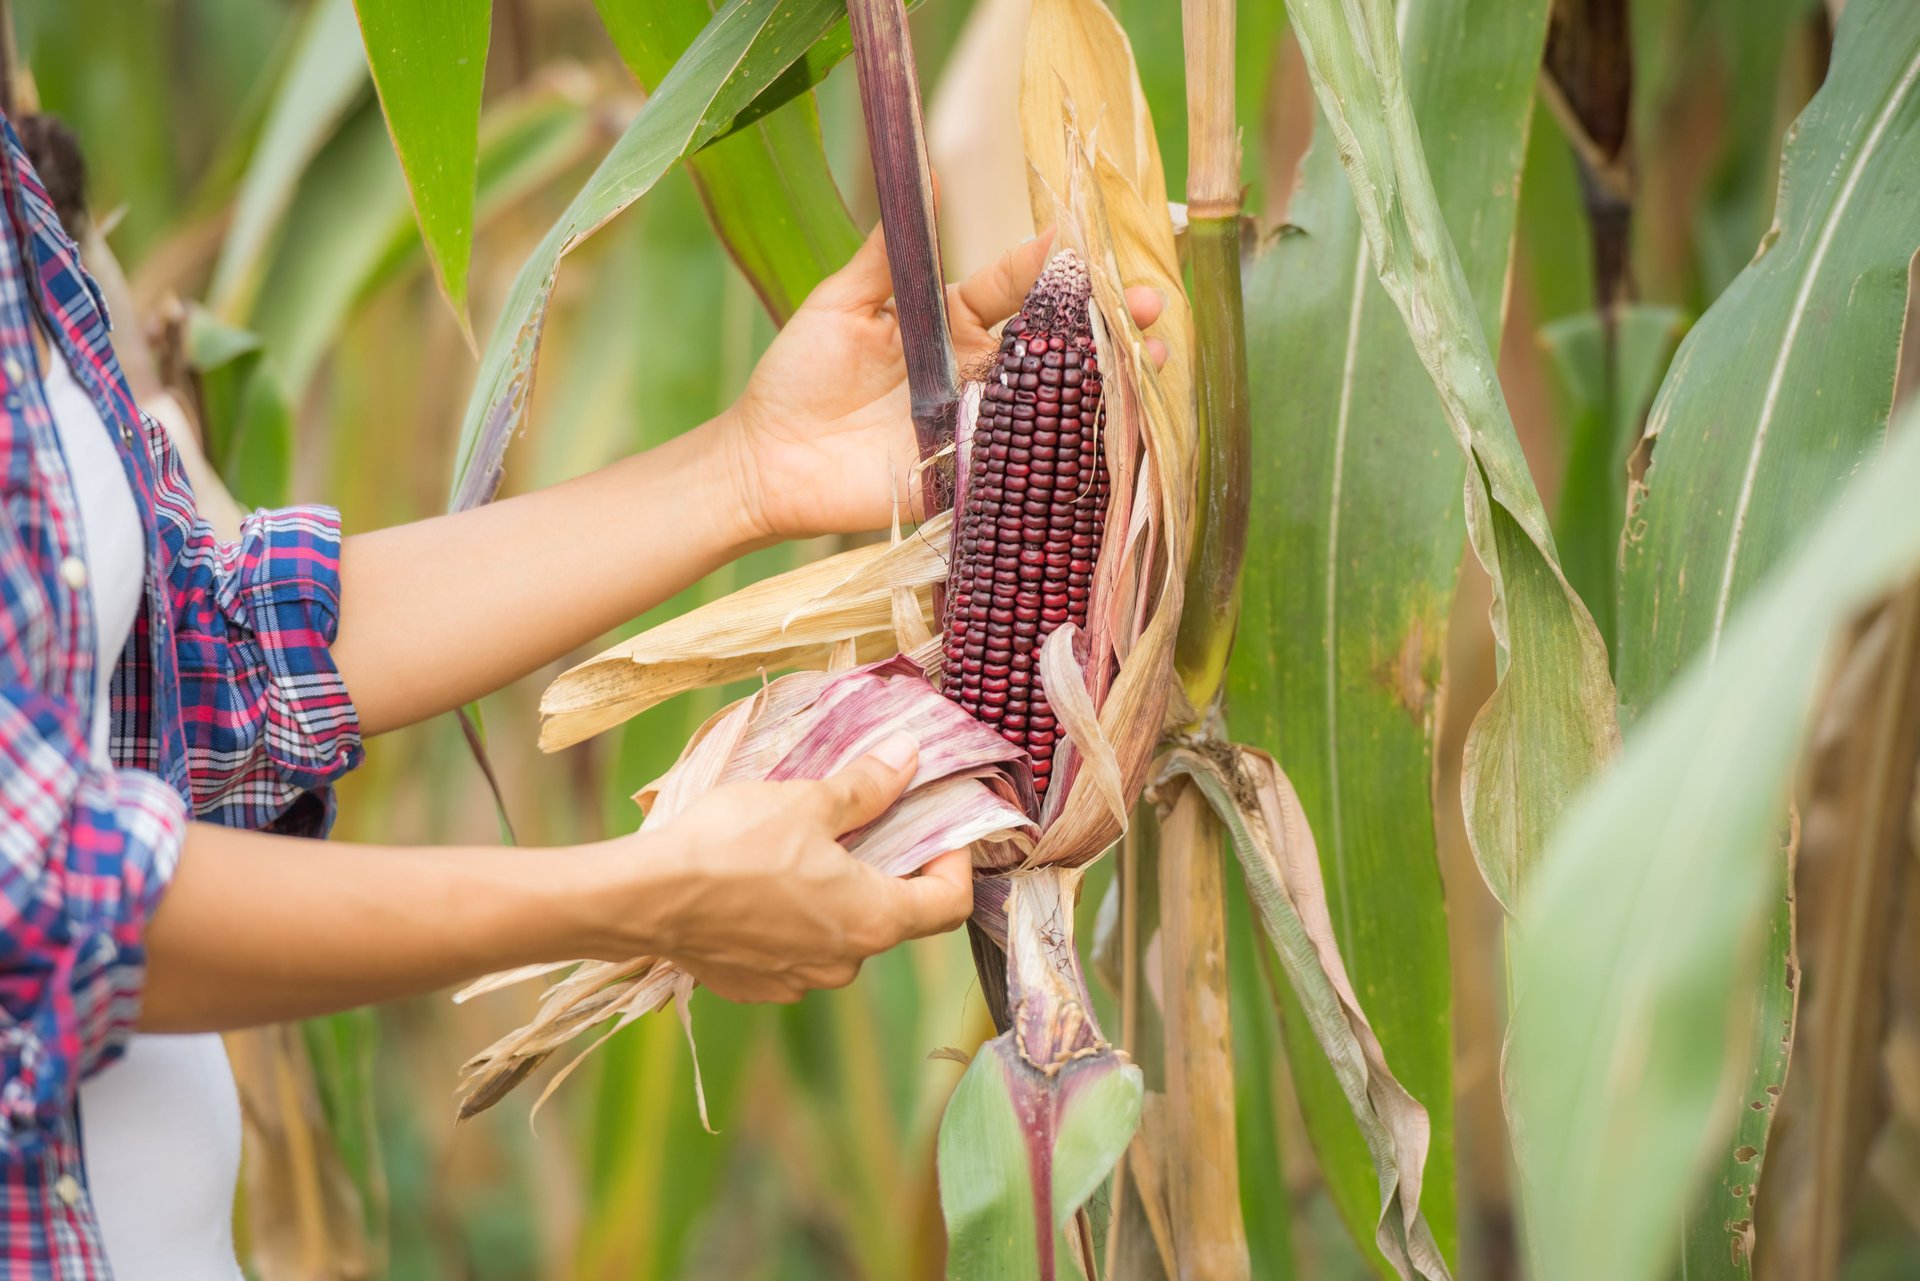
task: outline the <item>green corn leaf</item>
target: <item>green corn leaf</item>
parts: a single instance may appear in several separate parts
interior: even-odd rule
[[[290,391],[300,394],[352,315],[380,288],[406,270],[420,268],[425,251],[387,133],[378,112],[370,107],[355,116],[314,160],[286,217],[286,240],[270,266],[249,320],[281,363]],[[483,226],[589,157],[598,135],[585,86],[575,78],[540,85],[490,107],[480,127],[477,220]]]
[[[1920,164],[1920,10],[1896,0],[1861,0],[1844,15],[1828,82],[1796,123],[1782,158],[1782,201],[1760,253],[1683,342],[1648,422],[1652,461],[1627,523],[1620,601],[1619,696],[1629,723],[1656,701],[1686,664],[1718,655],[1738,605],[1801,539],[1818,512],[1885,441],[1907,303],[1909,265],[1920,244],[1920,211],[1912,201],[1912,175]],[[1794,1006],[1789,967],[1791,906],[1778,894],[1768,908],[1767,951],[1751,1001],[1751,1035],[1740,1068],[1742,1109],[1712,1157],[1713,1176],[1688,1213],[1684,1247],[1691,1276],[1741,1278],[1751,1275],[1749,1243],[1756,1186],[1762,1175],[1775,1103],[1787,1070]]]
[[[1073,1217],[1119,1160],[1137,1126],[1143,1094],[1139,1069],[1111,1053],[1072,1064],[1050,1081],[1021,1058],[1004,1036],[984,1045],[954,1091],[941,1127],[938,1160],[941,1200],[950,1236],[947,1276],[955,1281],[1039,1281],[1076,1274],[1072,1264],[1063,1262]],[[1036,1206],[1051,1207],[1050,1222],[1038,1225]],[[1037,1125],[1024,1119],[1037,1114],[1046,1118]]]
[[[378,1250],[385,1247],[391,1210],[380,1151],[374,1064],[379,1036],[379,1020],[374,1010],[363,1008],[308,1021],[301,1025],[301,1042],[311,1064],[326,1127],[344,1169],[353,1182],[365,1220],[366,1234]]]
[[[257,335],[226,324],[198,306],[190,312],[187,356],[200,382],[207,458],[242,507],[281,506],[290,501],[293,407],[277,364]]]
[[[478,379],[469,402],[456,459],[450,505],[458,510],[487,501],[497,487],[505,450],[525,414],[544,317],[562,256],[646,193],[673,162],[710,141],[755,96],[806,52],[839,14],[834,0],[729,0],[674,66],[588,182],[521,269],[483,355]]]
[[[1750,1054],[1750,1035],[1727,1017],[1754,991],[1771,913],[1784,888],[1784,800],[1828,645],[1857,611],[1920,569],[1920,506],[1912,499],[1912,478],[1920,472],[1920,412],[1908,412],[1883,457],[1837,494],[1797,550],[1739,606],[1715,656],[1701,654],[1644,717],[1619,762],[1573,806],[1555,838],[1522,916],[1514,952],[1518,995],[1509,1068],[1520,1165],[1529,1186],[1529,1236],[1539,1275],[1566,1281],[1650,1281],[1671,1275],[1685,1198],[1748,1104],[1728,1086]]]
[[[300,30],[291,60],[274,96],[236,196],[234,209],[208,292],[209,306],[231,323],[249,312],[285,212],[309,163],[333,135],[366,84],[367,66],[350,0],[313,0]]]
[[[1541,330],[1539,340],[1549,359],[1568,429],[1564,477],[1554,524],[1568,578],[1593,611],[1596,624],[1615,655],[1616,568],[1626,507],[1628,458],[1639,435],[1644,413],[1667,366],[1683,324],[1679,311],[1671,307],[1631,306],[1621,309],[1616,321],[1616,349],[1609,369],[1605,325],[1600,315],[1589,311],[1557,320]]]
[[[1142,1071],[1106,1041],[1095,1022],[1074,940],[1075,914],[1081,871],[1041,867],[1010,878],[1006,911],[1010,1028],[981,1047],[947,1104],[936,1145],[940,1198],[948,1233],[947,1275],[951,1281],[1049,1281],[1079,1275],[1080,1246],[1090,1244],[1077,1232],[1076,1215],[1107,1178],[1127,1147],[1140,1120],[1144,1091]]]
[[[1701,320],[1681,347],[1649,418],[1652,460],[1628,523],[1620,601],[1619,695],[1623,718],[1630,723],[1698,651],[1714,652],[1735,603],[1775,562],[1858,466],[1881,447],[1891,407],[1911,260],[1920,244],[1920,206],[1913,198],[1913,175],[1920,166],[1920,8],[1895,0],[1866,0],[1846,11],[1827,84],[1799,120],[1783,157],[1782,203],[1759,255]]]
[[[470,344],[473,338],[466,300],[474,227],[481,102],[490,32],[491,0],[356,0],[367,60],[407,182],[422,235],[439,285]]]
[[[1567,798],[1612,751],[1618,736],[1607,656],[1591,617],[1561,570],[1545,514],[1513,429],[1483,325],[1434,187],[1402,76],[1394,14],[1384,0],[1289,0],[1289,12],[1349,180],[1372,262],[1407,326],[1460,450],[1467,456],[1466,515],[1470,543],[1491,577],[1499,685],[1476,717],[1465,746],[1463,797],[1468,835],[1483,874],[1496,897],[1511,910],[1541,857],[1545,839]],[[1456,52],[1464,59],[1489,46],[1486,32],[1515,18],[1510,3],[1477,27]],[[1510,83],[1521,72],[1507,67],[1472,84],[1465,92],[1481,96]],[[1472,223],[1461,223],[1462,239],[1471,245]],[[1422,60],[1445,56],[1415,45]]]
[[[812,94],[803,90],[790,101],[755,117],[687,159],[716,231],[777,322],[784,323],[815,284],[852,257],[861,236],[846,209],[829,169]],[[706,0],[683,0],[639,6],[623,0],[595,0],[601,17],[631,73],[646,87],[659,84],[712,16]],[[832,48],[830,32],[795,72],[824,59],[823,45]]]
[[[1454,1255],[1452,1030],[1446,914],[1436,856],[1432,797],[1435,697],[1461,543],[1463,462],[1428,376],[1389,297],[1374,278],[1366,240],[1331,135],[1323,125],[1288,213],[1293,225],[1249,269],[1246,297],[1254,413],[1254,499],[1243,592],[1243,638],[1233,655],[1229,718],[1235,736],[1269,750],[1287,766],[1318,838],[1338,941],[1400,1080],[1429,1110],[1434,1131],[1424,1206],[1444,1253]],[[1409,54],[1407,91],[1423,124],[1440,208],[1453,228],[1479,324],[1496,341],[1526,134],[1548,6],[1491,0],[1404,0],[1399,14]],[[1378,1204],[1374,1169],[1339,1088],[1292,1003],[1286,1040],[1307,1124],[1336,1200],[1361,1247],[1370,1253]]]

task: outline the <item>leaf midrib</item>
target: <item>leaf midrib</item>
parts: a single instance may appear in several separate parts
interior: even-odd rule
[[[1338,745],[1339,729],[1337,604],[1339,538],[1341,525],[1344,473],[1353,394],[1356,380],[1358,343],[1367,292],[1369,253],[1365,234],[1356,235],[1354,275],[1334,437],[1325,574],[1325,620],[1323,638],[1326,699],[1326,737],[1331,843],[1335,876],[1339,890],[1340,940],[1343,947],[1350,947],[1354,936],[1353,905],[1347,877],[1348,864],[1343,834],[1343,805]],[[1411,0],[1395,0],[1395,40],[1404,45]]]

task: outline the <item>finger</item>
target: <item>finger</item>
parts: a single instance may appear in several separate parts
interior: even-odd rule
[[[1126,289],[1125,296],[1134,324],[1143,330],[1152,326],[1165,310],[1166,300],[1159,289],[1149,286],[1135,286]]]
[[[853,311],[870,311],[884,304],[893,293],[882,226],[876,224],[862,245],[845,266],[819,284],[808,299],[809,304],[820,308]]]
[[[1165,342],[1157,338],[1149,338],[1145,342],[1146,351],[1156,368],[1164,367],[1169,355],[1169,350]]]
[[[825,815],[835,835],[851,832],[878,818],[900,797],[913,777],[918,762],[918,744],[909,734],[895,733],[885,738],[871,752],[821,782],[826,809]]]
[[[1004,253],[994,262],[978,271],[957,286],[958,300],[980,328],[988,328],[1013,315],[1040,274],[1054,237],[1053,228],[1049,229]]]
[[[856,961],[823,966],[804,975],[808,988],[826,990],[843,989],[851,984],[858,975],[861,966]]]
[[[715,995],[733,1004],[757,1004],[778,1002],[796,999],[787,985],[756,975],[745,973],[726,972],[701,976],[701,984]]]
[[[924,866],[916,877],[895,881],[904,938],[917,938],[947,932],[965,922],[973,910],[973,869],[969,850],[961,849],[941,854]]]

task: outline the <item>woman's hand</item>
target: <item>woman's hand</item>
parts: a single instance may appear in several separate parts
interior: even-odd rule
[[[972,907],[972,868],[964,849],[939,856],[912,879],[893,878],[852,857],[838,839],[881,816],[912,779],[918,751],[910,736],[895,735],[848,768],[821,781],[743,783],[717,788],[658,830],[629,838],[621,855],[663,859],[667,864],[643,880],[648,901],[628,916],[642,932],[619,958],[652,951],[666,956],[727,1000],[791,1002],[811,989],[844,987],[856,977],[862,961],[905,940],[951,930],[965,920]]]
[[[885,529],[891,523],[896,503],[906,501],[917,456],[899,328],[890,300],[892,293],[884,241],[877,227],[847,266],[817,286],[763,355],[739,401],[717,422],[749,542]],[[1044,265],[1052,238],[1050,233],[1030,240],[946,292],[954,347],[963,373],[992,355],[996,345],[990,329],[1015,313]],[[1165,302],[1153,288],[1133,288],[1126,293],[1135,322],[1143,328],[1157,320]],[[1165,360],[1164,346],[1150,338],[1149,349],[1156,360]]]

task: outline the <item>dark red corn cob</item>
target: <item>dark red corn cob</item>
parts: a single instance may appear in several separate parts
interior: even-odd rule
[[[1009,321],[980,402],[956,523],[945,610],[944,693],[1030,754],[1036,791],[1044,796],[1060,732],[1037,675],[1040,647],[1063,622],[1085,627],[1107,508],[1109,481],[1102,448],[1102,381],[1089,322],[1090,285],[1083,262],[1069,249],[1054,255],[1016,316]]]

